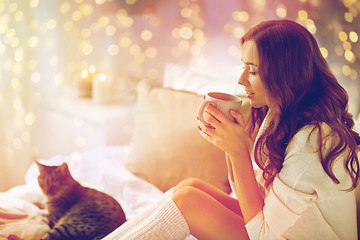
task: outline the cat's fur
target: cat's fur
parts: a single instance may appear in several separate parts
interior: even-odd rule
[[[72,178],[66,163],[64,163],[60,166],[49,166],[43,165],[37,162],[39,168],[40,174],[38,178],[39,184],[42,190],[47,197],[48,201],[46,206],[49,212],[48,217],[49,225],[51,229],[42,239],[43,240],[73,239],[80,240],[101,239],[114,230],[126,221],[125,215],[119,203],[110,196],[97,190],[81,186],[77,181]]]

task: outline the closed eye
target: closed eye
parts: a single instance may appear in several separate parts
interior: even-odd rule
[[[257,75],[259,73],[256,71],[251,71],[249,67],[247,68],[246,66],[248,65],[244,65],[243,68],[244,70],[249,69],[249,74],[253,75]]]

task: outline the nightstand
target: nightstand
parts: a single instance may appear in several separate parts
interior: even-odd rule
[[[82,98],[69,94],[63,94],[55,93],[44,97],[43,101],[39,105],[36,111],[36,119],[34,129],[34,140],[37,153],[37,158],[48,158],[57,155],[61,155],[88,150],[104,146],[125,145],[129,144],[134,125],[135,102],[127,103],[116,102],[109,104],[96,104],[92,99]]]

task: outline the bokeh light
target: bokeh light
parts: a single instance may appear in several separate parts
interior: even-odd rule
[[[101,72],[112,73],[116,86],[124,86],[122,94],[134,102],[136,83],[145,77],[161,85],[167,63],[176,64],[187,67],[194,67],[224,81],[236,81],[242,70],[240,63],[241,50],[239,39],[252,26],[263,20],[272,19],[291,19],[297,21],[309,30],[318,41],[322,55],[329,63],[334,73],[349,94],[350,100],[349,108],[356,115],[360,110],[360,81],[359,77],[360,61],[360,43],[359,39],[360,25],[360,2],[355,0],[280,0],[276,1],[264,0],[227,0],[225,6],[223,0],[178,0],[172,1],[150,0],[143,1],[135,0],[116,1],[112,0],[96,0],[92,1],[78,0],[50,1],[31,0],[27,1],[0,1],[0,69],[0,131],[4,134],[0,135],[0,168],[8,167],[19,159],[28,159],[39,152],[34,143],[34,127],[39,119],[37,109],[47,100],[48,92],[63,92],[76,87],[77,80],[86,68],[86,75]],[[86,147],[88,143],[83,135],[73,140],[78,147]],[[78,120],[74,120],[79,127]]]

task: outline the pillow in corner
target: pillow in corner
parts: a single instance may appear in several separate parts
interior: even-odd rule
[[[230,190],[227,177],[227,170],[224,152],[212,145],[202,138],[198,132],[196,118],[198,109],[202,101],[202,97],[193,93],[164,88],[154,88],[148,83],[143,81],[139,83],[137,104],[135,122],[135,128],[133,134],[129,156],[125,165],[131,172],[156,186],[164,192],[177,184],[186,178],[193,177],[204,180],[218,187],[229,194]]]

